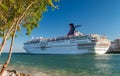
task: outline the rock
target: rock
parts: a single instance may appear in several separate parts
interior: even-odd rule
[[[29,76],[31,75],[27,75],[23,73],[21,73],[17,76]]]
[[[8,76],[8,72],[5,70],[2,76]]]
[[[23,73],[19,73],[18,71],[14,70],[5,70],[2,76],[29,76],[31,75],[27,75]]]

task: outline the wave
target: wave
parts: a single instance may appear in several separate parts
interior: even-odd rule
[[[23,65],[19,65],[19,67],[15,65],[11,65],[7,68],[10,70],[17,70],[18,72],[27,74],[31,76],[62,76],[58,73],[54,73],[56,72],[49,71],[46,69],[39,68],[33,67],[28,67]]]

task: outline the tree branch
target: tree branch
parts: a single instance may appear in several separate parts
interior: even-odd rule
[[[28,5],[28,6],[25,10],[21,16],[18,16],[20,17],[16,19],[15,17],[15,21],[12,25],[12,26],[8,31],[3,39],[2,44],[0,46],[0,56],[1,54],[3,49],[7,39],[12,31],[14,31],[11,29],[14,29],[14,26],[17,20],[17,22],[16,26],[18,27],[21,20],[22,20],[26,13],[29,9],[35,2],[30,2],[32,3]]]
[[[12,36],[10,48],[9,53],[7,60],[3,66],[0,73],[0,76],[2,76],[2,75],[7,67],[10,61],[12,53],[12,49],[14,42],[14,40],[17,28],[13,30],[15,31],[14,32]]]
[[[0,5],[2,2],[2,0],[0,0]]]
[[[1,76],[7,67],[10,61],[12,53],[12,49],[14,41],[15,33],[16,35],[17,27],[18,27],[20,22],[24,16],[25,14],[29,9],[32,5],[33,4],[35,3],[33,1],[26,9],[22,15],[17,21],[17,23],[13,34],[10,47],[8,59],[7,60],[3,66],[1,70],[0,75]],[[11,29],[10,29],[11,31],[13,30]],[[8,31],[8,33],[9,33],[9,32]]]
[[[15,18],[11,27],[4,36],[2,42],[0,46],[0,56],[1,54],[3,49],[6,43],[6,41],[10,34],[13,30],[15,24],[17,20],[16,18]]]

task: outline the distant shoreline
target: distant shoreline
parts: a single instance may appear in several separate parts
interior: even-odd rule
[[[109,51],[105,54],[120,54],[120,51]]]

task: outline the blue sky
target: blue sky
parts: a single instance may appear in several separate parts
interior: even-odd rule
[[[50,37],[54,37],[66,35],[69,30],[69,23],[74,23],[75,25],[80,24],[83,26],[76,29],[85,34],[94,33],[98,34],[105,35],[111,40],[113,40],[117,38],[120,38],[120,0],[60,0],[60,2],[56,4],[58,4],[60,8],[53,11],[51,10],[53,9],[48,9],[48,11],[44,13],[43,17],[40,23],[38,24],[40,25],[39,28],[35,28],[32,32],[30,36],[26,36],[25,33],[25,32],[23,29],[22,32],[18,34],[20,35],[15,39],[14,51],[17,52],[24,52],[23,45],[23,43],[29,40],[33,37],[45,37],[49,38]],[[9,42],[8,41],[7,46],[4,50],[7,50]]]

